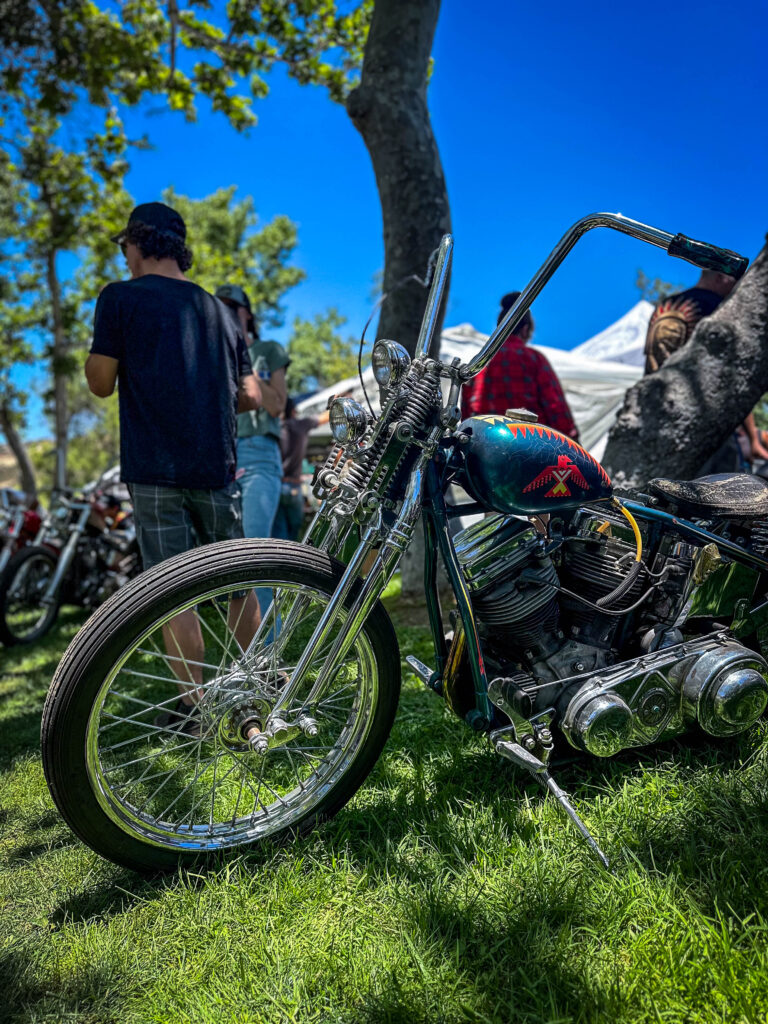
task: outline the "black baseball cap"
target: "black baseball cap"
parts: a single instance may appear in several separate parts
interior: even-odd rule
[[[174,210],[162,202],[152,202],[139,205],[134,208],[129,217],[127,226],[110,240],[118,244],[124,242],[128,230],[132,225],[140,223],[164,232],[177,235],[183,242],[186,238],[186,228],[183,218]]]
[[[241,286],[233,284],[226,284],[220,286],[216,289],[215,296],[221,299],[225,299],[245,308],[250,313],[252,309],[248,295]]]

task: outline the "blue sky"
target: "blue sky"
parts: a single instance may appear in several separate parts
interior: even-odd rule
[[[573,3],[515,4],[498,0],[444,0],[436,35],[429,103],[448,184],[456,248],[446,325],[469,321],[483,331],[493,327],[500,295],[525,283],[572,221],[596,209],[616,212],[756,256],[768,230],[768,144],[765,131],[766,87],[765,61],[768,8],[763,0],[727,6],[720,2]],[[283,212],[299,223],[297,259],[308,279],[286,296],[286,327],[273,334],[286,341],[292,319],[336,306],[348,320],[348,333],[359,333],[368,316],[373,277],[383,264],[381,216],[370,159],[344,109],[330,101],[322,89],[297,86],[279,72],[271,78],[271,95],[256,106],[260,124],[244,137],[201,105],[198,123],[190,125],[155,101],[125,114],[131,134],[147,132],[156,149],[135,154],[127,183],[137,202],[155,199],[168,184],[196,199],[230,183],[254,197],[262,221]],[[697,270],[659,250],[601,229],[582,240],[535,305],[538,343],[566,348],[579,344],[623,314],[639,297],[634,285],[637,268],[670,281],[693,284]]]

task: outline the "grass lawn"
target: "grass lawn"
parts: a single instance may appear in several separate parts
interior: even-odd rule
[[[603,872],[553,804],[527,778],[499,759],[407,671],[396,726],[381,761],[355,800],[332,822],[292,847],[241,854],[206,874],[179,874],[151,882],[102,860],[70,835],[48,796],[39,759],[39,717],[47,685],[61,652],[82,621],[82,614],[65,610],[55,631],[40,646],[0,651],[0,1020],[10,1022],[217,1022],[425,1022],[755,1022],[768,1020],[768,782],[765,722],[742,738],[710,744],[702,740],[627,754],[609,762],[578,760],[558,774],[616,865],[615,876]],[[431,661],[426,629],[391,598],[402,651]]]

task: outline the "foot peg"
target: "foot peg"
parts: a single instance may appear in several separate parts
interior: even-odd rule
[[[526,770],[547,790],[552,794],[604,867],[610,871],[610,863],[585,824],[578,814],[565,793],[553,779],[544,763],[517,743],[504,737],[511,735],[506,730],[490,733],[490,738],[497,753]]]
[[[441,693],[441,685],[438,674],[413,655],[408,655],[405,659],[407,663],[418,678],[430,689],[437,693]]]

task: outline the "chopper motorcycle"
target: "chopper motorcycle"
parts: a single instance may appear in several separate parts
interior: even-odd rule
[[[396,634],[379,599],[421,521],[425,535],[425,589],[434,650],[431,666],[408,656],[410,668],[475,732],[484,734],[498,754],[531,773],[553,795],[600,861],[608,860],[550,771],[554,742],[603,758],[700,728],[716,737],[749,729],[768,704],[768,483],[746,476],[654,481],[648,502],[619,500],[604,469],[581,446],[520,410],[459,420],[461,386],[487,365],[580,236],[597,225],[616,229],[693,263],[741,277],[748,262],[737,254],[613,214],[593,214],[572,225],[471,363],[446,365],[428,356],[450,267],[452,240],[446,235],[439,248],[414,359],[395,341],[377,341],[371,358],[382,401],[378,419],[349,397],[330,402],[330,422],[335,445],[316,475],[314,490],[321,503],[302,543],[247,539],[206,546],[170,559],[131,582],[96,611],[66,651],[52,682],[41,723],[44,771],[55,802],[72,829],[99,854],[137,870],[156,871],[268,840],[283,840],[305,832],[346,805],[375,763],[390,731],[399,698],[400,658]],[[443,560],[456,600],[452,634],[446,632],[436,586],[437,555]],[[246,630],[244,596],[255,587],[272,590],[272,602]],[[172,626],[180,616],[197,620],[198,641],[182,648]],[[480,511],[485,517],[454,536],[451,519]],[[461,484],[472,500],[452,507],[445,498],[451,483]],[[186,689],[194,698],[186,712],[162,716]]]
[[[93,609],[140,571],[140,560],[132,514],[110,490],[109,471],[77,496],[66,490],[55,490],[52,494],[49,510],[33,543],[23,547],[10,558],[0,578],[0,641],[7,646],[32,643],[42,638],[53,626],[63,602]]]

